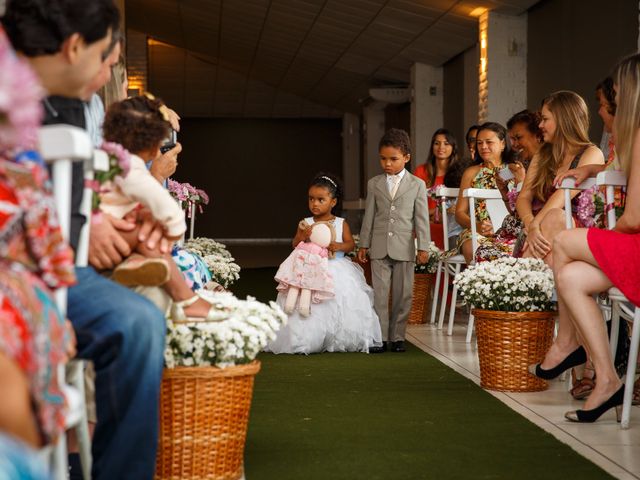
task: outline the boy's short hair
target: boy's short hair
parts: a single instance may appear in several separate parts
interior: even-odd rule
[[[411,154],[411,143],[409,135],[405,130],[395,128],[391,128],[384,134],[379,143],[379,150],[383,147],[394,147],[398,149],[405,155]]]
[[[0,20],[15,50],[29,57],[54,54],[60,51],[65,40],[75,33],[79,33],[87,45],[91,44],[106,37],[110,29],[113,33],[115,39],[120,37],[114,34],[119,31],[120,14],[117,7],[112,0],[7,0],[5,14]]]

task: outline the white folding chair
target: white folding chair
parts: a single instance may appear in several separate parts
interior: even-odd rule
[[[621,428],[628,429],[629,427],[633,393],[640,339],[640,308],[633,306],[620,290],[614,287],[608,290],[608,296],[612,303],[611,316],[611,341],[614,348],[617,343],[617,335],[619,322],[621,316],[632,323],[632,331],[625,380],[625,386],[621,424]],[[614,207],[615,195],[615,187],[623,187],[627,186],[627,179],[622,171],[605,171],[598,174],[596,181],[597,186],[606,186],[607,228],[613,229],[617,221]],[[615,343],[613,343],[615,333]]]
[[[495,189],[488,189],[468,188],[463,191],[463,196],[469,199],[469,214],[471,219],[472,263],[475,264],[475,254],[478,247],[478,236],[475,218],[475,200],[485,200],[488,213],[495,232],[502,225],[504,218],[508,215],[508,211],[505,205],[499,190]],[[470,310],[465,343],[470,343],[472,338],[474,325],[474,317]],[[455,313],[453,307],[450,312],[449,321],[448,332],[452,332]],[[457,296],[457,288],[454,284],[454,289],[452,293],[452,305],[455,305],[455,301]],[[472,305],[469,306],[472,311]]]
[[[105,153],[101,151],[94,152],[89,138],[84,130],[66,125],[54,125],[41,128],[39,132],[39,149],[44,159],[52,168],[53,191],[60,225],[64,238],[68,240],[70,228],[71,208],[72,166],[74,162],[84,162],[85,179],[92,179],[94,169],[108,170],[108,159]],[[75,360],[67,366],[72,385],[65,384],[65,367],[60,368],[59,376],[68,406],[65,420],[67,429],[74,428],[78,441],[83,476],[85,480],[91,479],[91,440],[89,434],[84,389],[83,361]],[[86,266],[88,258],[88,244],[90,221],[92,192],[89,187],[85,187],[81,212],[88,218],[81,232],[76,258],[76,266]],[[51,449],[51,463],[54,480],[62,480],[68,478],[68,464],[66,442],[66,438],[63,434]],[[56,301],[62,314],[66,316],[67,294],[65,287],[56,291]]]
[[[439,294],[442,275],[444,274],[443,294],[441,299],[440,314],[438,325],[439,330],[443,327],[444,317],[446,309],[449,283],[449,275],[454,273],[453,266],[459,263],[464,264],[464,257],[459,254],[448,258],[439,260],[436,275],[436,279],[432,299],[431,317],[430,322],[431,324],[435,323],[438,306]],[[448,234],[448,229],[447,200],[453,198],[457,198],[459,194],[459,188],[454,188],[442,187],[437,190],[437,194],[440,199],[442,214],[443,236],[443,243],[445,252],[450,249]]]

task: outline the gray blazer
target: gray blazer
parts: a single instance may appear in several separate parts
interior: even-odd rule
[[[427,197],[425,182],[407,171],[402,178],[393,201],[389,193],[385,174],[374,177],[368,181],[366,207],[361,229],[359,247],[369,248],[369,258],[374,259],[381,259],[387,256],[397,261],[415,261],[416,253],[414,238],[414,230],[419,250],[428,250],[428,234],[429,223]]]

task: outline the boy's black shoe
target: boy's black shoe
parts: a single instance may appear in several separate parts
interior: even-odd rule
[[[391,351],[399,353],[406,352],[405,343],[404,341],[397,341],[391,343]]]
[[[69,476],[69,480],[83,480],[82,470],[81,465],[80,458],[78,453],[69,453],[68,456]]]
[[[388,342],[384,341],[383,341],[381,346],[375,346],[369,347],[369,353],[374,354],[387,352],[387,346]]]

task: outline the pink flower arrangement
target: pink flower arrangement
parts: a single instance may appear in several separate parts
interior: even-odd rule
[[[210,200],[206,192],[193,186],[188,183],[181,183],[168,178],[167,185],[169,191],[174,198],[179,201],[183,209],[189,204],[197,205],[201,214],[203,211],[202,205],[208,205]],[[191,209],[187,209],[187,215],[191,217]]]
[[[35,148],[37,144],[37,133],[43,117],[43,112],[41,102],[44,92],[36,76],[26,61],[18,58],[12,50],[4,32],[0,29],[0,151]]]
[[[515,212],[516,210],[516,203],[519,193],[517,189],[518,188],[513,188],[507,191],[507,197],[509,205],[509,208],[511,212]]]
[[[620,217],[624,211],[625,199],[625,190],[620,191],[616,190],[614,204],[607,204],[604,192],[595,186],[579,193],[574,212],[579,223],[584,227],[606,228],[607,224],[606,219],[608,212],[613,209],[615,210],[616,219]]]
[[[100,148],[109,155],[110,165],[110,172],[112,172],[114,177],[117,175],[124,177],[128,175],[130,168],[131,161],[130,160],[130,153],[120,144],[113,142],[103,142]]]
[[[440,189],[445,186],[441,184],[431,186],[427,190],[427,196],[436,202],[436,207],[434,213],[434,223],[441,223],[441,212],[442,198],[440,195]]]
[[[94,192],[92,203],[92,207],[95,213],[99,210],[100,200],[100,194],[108,192],[112,181],[118,177],[125,178],[128,174],[131,166],[130,153],[120,144],[113,142],[103,142],[100,148],[108,154],[109,160],[109,171],[104,171],[96,172],[94,180],[86,183]]]

